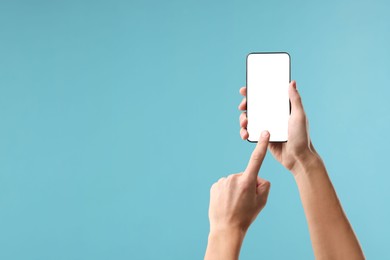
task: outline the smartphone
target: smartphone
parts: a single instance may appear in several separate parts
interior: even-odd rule
[[[288,93],[288,89],[291,78],[290,59],[290,55],[285,52],[264,52],[259,53],[251,53],[247,55],[247,74],[246,78],[247,82],[247,118],[248,122],[247,129],[249,135],[248,142],[257,142],[262,131],[267,130],[270,134],[270,142],[287,142],[288,138],[288,122],[290,115],[290,102]]]

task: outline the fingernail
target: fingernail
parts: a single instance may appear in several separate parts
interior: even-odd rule
[[[296,83],[295,81],[292,85],[294,89],[297,89]]]
[[[264,131],[261,133],[261,137],[266,138],[269,136],[269,132],[268,131]]]

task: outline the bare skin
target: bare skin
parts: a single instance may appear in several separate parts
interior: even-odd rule
[[[289,123],[288,142],[284,143],[270,143],[268,147],[273,156],[287,169],[293,174],[298,188],[308,224],[314,253],[316,259],[365,259],[364,255],[357,238],[344,212],[327,172],[324,163],[314,148],[310,138],[307,118],[302,103],[301,98],[297,90],[296,81],[291,81],[289,88],[289,93],[292,109]],[[239,119],[241,128],[240,133],[242,139],[248,139],[246,109],[246,87],[241,87],[240,92],[244,97],[238,108],[243,111]]]
[[[268,132],[263,132],[257,145],[252,154],[247,167],[244,172],[230,175],[221,179],[212,185],[210,192],[210,205],[209,210],[210,230],[205,257],[206,260],[218,259],[229,260],[233,260],[238,259],[241,246],[246,233],[250,225],[265,206],[270,188],[270,183],[257,176],[263,160],[266,154],[270,136]]]

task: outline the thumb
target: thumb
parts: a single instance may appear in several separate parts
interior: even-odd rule
[[[263,180],[262,179],[262,183],[257,186],[256,190],[258,198],[259,199],[261,204],[265,205],[267,201],[271,185],[269,181]]]
[[[296,81],[292,81],[290,84],[289,89],[289,96],[291,103],[291,114],[302,113],[304,113],[304,111],[300,95],[297,90]]]

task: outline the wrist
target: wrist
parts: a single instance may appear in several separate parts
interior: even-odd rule
[[[296,160],[295,164],[294,165],[291,169],[291,171],[295,178],[296,178],[301,175],[305,175],[309,174],[314,171],[315,171],[316,168],[321,167],[323,166],[323,162],[321,158],[314,149],[308,149],[305,153],[300,155]]]
[[[234,260],[238,259],[242,243],[244,239],[246,232],[243,230],[230,228],[228,229],[211,229],[209,235],[208,240],[208,244],[205,259],[219,259]]]
[[[246,231],[238,228],[228,228],[224,229],[210,229],[209,238],[209,242],[211,241],[219,244],[220,243],[224,244],[232,248],[240,249],[243,241],[246,234]]]
[[[246,233],[246,230],[238,228],[232,228],[210,228],[209,237],[209,239],[224,239],[229,238],[230,240],[239,241],[243,241],[244,238]]]

